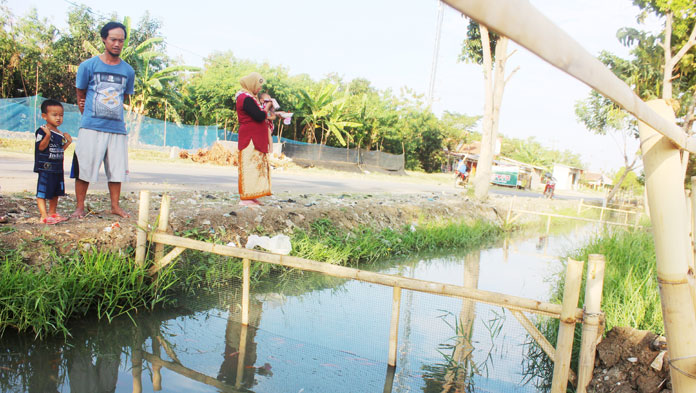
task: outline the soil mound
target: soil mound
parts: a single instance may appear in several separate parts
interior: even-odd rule
[[[597,347],[597,354],[593,378],[588,387],[588,392],[603,393],[666,393],[671,392],[671,383],[669,377],[669,367],[664,338],[649,331],[639,330],[628,327],[614,327]]]

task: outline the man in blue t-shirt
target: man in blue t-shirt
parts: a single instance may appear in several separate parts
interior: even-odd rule
[[[126,36],[126,29],[123,24],[116,22],[108,22],[100,31],[105,48],[103,53],[81,63],[77,71],[76,84],[78,106],[82,114],[71,174],[75,181],[75,191],[77,202],[76,211],[70,216],[80,218],[85,217],[85,209],[84,205],[89,183],[97,181],[99,169],[103,161],[107,179],[111,202],[111,213],[123,217],[130,215],[119,206],[121,183],[127,180],[128,173],[128,142],[124,118],[124,101],[134,93],[135,72],[132,67],[120,58]]]

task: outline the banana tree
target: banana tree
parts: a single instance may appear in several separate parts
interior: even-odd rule
[[[335,96],[339,86],[331,85],[326,85],[314,92],[309,92],[301,88],[297,94],[299,103],[298,108],[300,113],[303,118],[302,124],[304,133],[309,143],[313,143],[317,141],[316,131],[318,128],[321,132],[318,140],[320,144],[325,145],[330,135],[334,136],[342,146],[347,146],[346,139],[350,139],[349,127],[358,127],[363,124],[348,120],[345,111],[345,103],[348,97],[348,92],[341,97],[337,98]],[[346,138],[342,136],[345,132]]]

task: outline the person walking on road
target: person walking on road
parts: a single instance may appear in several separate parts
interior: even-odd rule
[[[78,107],[82,115],[71,173],[71,178],[75,178],[76,210],[70,217],[81,218],[85,216],[85,200],[89,184],[97,181],[100,167],[104,163],[111,203],[111,213],[123,217],[129,217],[128,213],[120,207],[119,202],[122,181],[126,181],[128,176],[128,140],[124,118],[124,103],[134,92],[135,73],[133,68],[120,58],[126,37],[126,26],[117,22],[109,22],[101,29],[100,34],[105,47],[104,52],[81,63],[78,69],[76,80]]]

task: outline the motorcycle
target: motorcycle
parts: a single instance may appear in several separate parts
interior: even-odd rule
[[[549,198],[547,199],[552,199],[554,194],[555,188],[555,182],[551,180],[547,182],[543,193],[544,197]]]
[[[463,173],[458,171],[455,171],[455,187],[461,187],[465,186],[468,181],[469,176],[469,172],[467,172]]]

